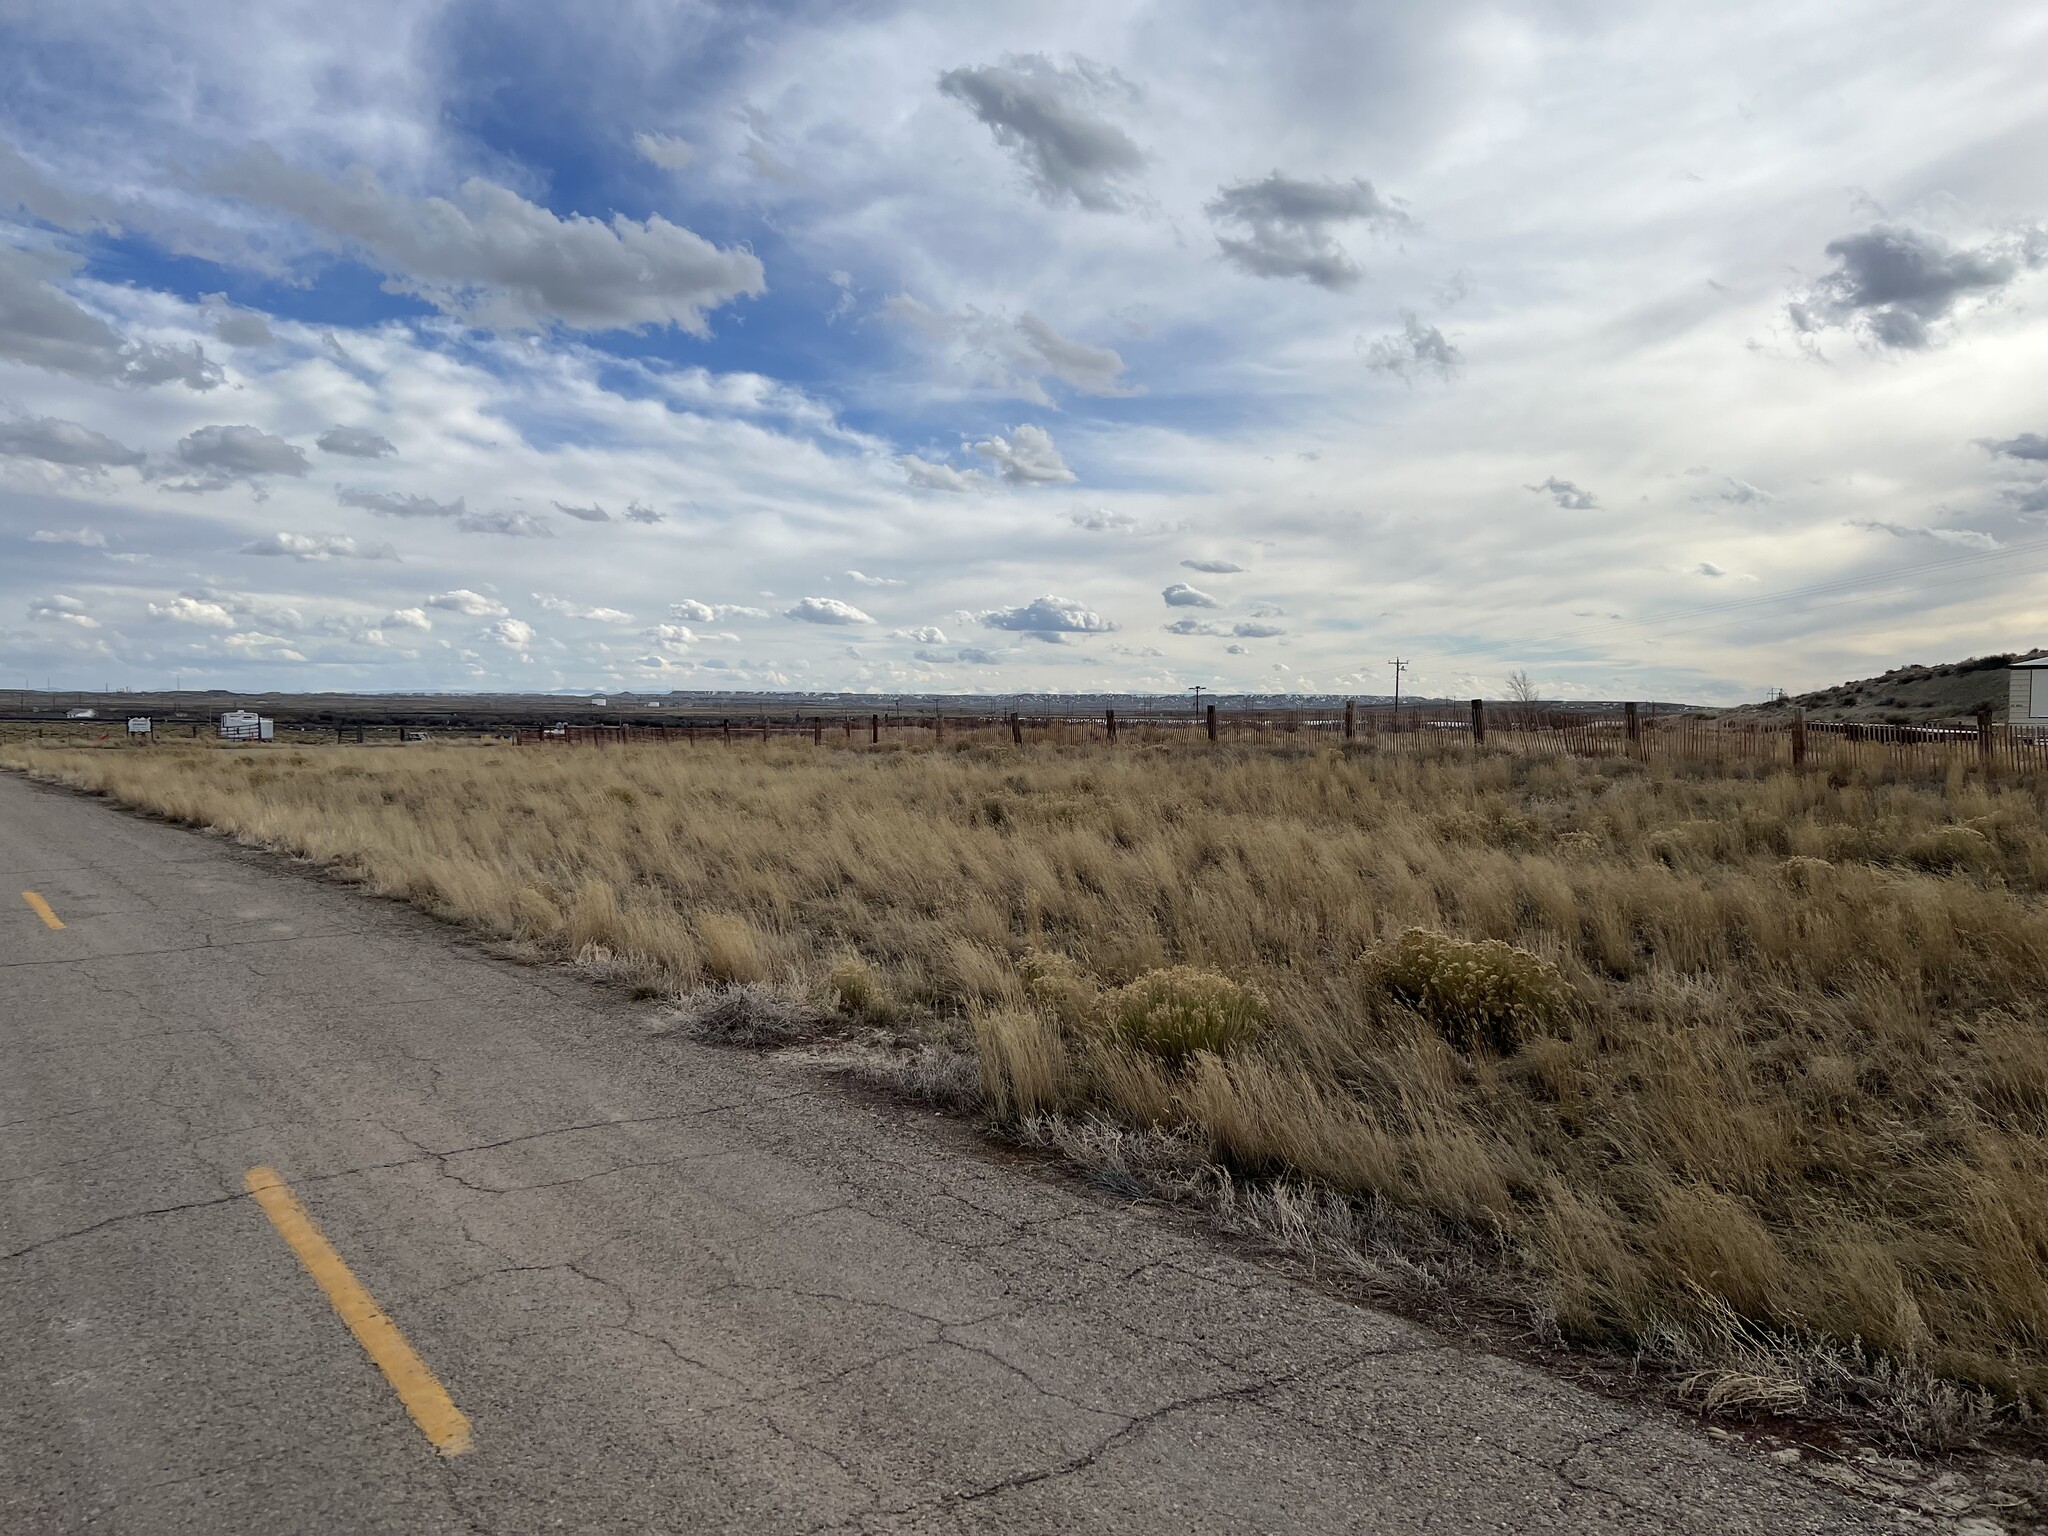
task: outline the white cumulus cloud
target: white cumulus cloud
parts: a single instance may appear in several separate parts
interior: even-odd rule
[[[534,629],[522,620],[507,617],[495,621],[484,629],[485,637],[510,649],[524,650],[530,647],[535,637]]]
[[[390,544],[360,545],[351,537],[340,535],[307,535],[282,530],[241,545],[241,554],[288,557],[296,560],[317,562],[340,558],[370,560],[396,560],[398,556]]]
[[[567,599],[548,594],[532,593],[531,597],[536,606],[545,611],[576,619],[589,620],[613,624],[631,624],[634,620],[632,614],[612,607],[579,605]]]
[[[81,600],[67,594],[59,593],[31,602],[28,607],[28,617],[33,621],[65,624],[84,629],[98,629],[100,623],[88,613],[85,605]]]
[[[470,589],[459,588],[431,596],[425,601],[428,607],[457,613],[467,617],[503,617],[509,612],[504,605]]]
[[[961,470],[941,462],[928,461],[915,454],[903,454],[896,459],[912,485],[922,489],[952,492],[964,492],[986,489],[989,481],[980,471]]]
[[[870,616],[855,606],[837,599],[824,597],[805,597],[783,612],[785,617],[816,624],[831,625],[863,625],[875,622]]]
[[[986,611],[977,617],[987,627],[1041,637],[1112,632],[1121,626],[1076,601],[1048,594],[1020,606]]]
[[[149,603],[146,610],[152,618],[207,628],[233,629],[237,626],[235,618],[222,603],[181,594],[166,604]]]
[[[996,434],[974,445],[974,451],[995,464],[1002,479],[1009,484],[1028,486],[1071,482],[1076,478],[1045,430],[1033,424],[1022,424],[1008,435]]]

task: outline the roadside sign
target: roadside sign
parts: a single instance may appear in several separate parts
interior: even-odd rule
[[[149,735],[152,731],[152,720],[148,717],[130,717],[127,721],[127,733],[131,735]]]

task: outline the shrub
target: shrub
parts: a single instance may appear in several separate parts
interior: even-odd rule
[[[1104,1014],[1111,1033],[1127,1044],[1164,1059],[1178,1061],[1199,1050],[1223,1056],[1253,1041],[1270,1021],[1270,1009],[1263,993],[1218,974],[1189,967],[1174,967],[1148,972],[1109,996]]]
[[[1027,996],[1065,1024],[1077,1027],[1095,1012],[1099,1002],[1098,990],[1092,978],[1071,958],[1059,952],[1032,949],[1017,965]]]
[[[1820,889],[1834,870],[1834,865],[1827,859],[1803,855],[1794,855],[1783,860],[1779,866],[1780,877],[1793,889],[1811,892]]]
[[[1463,1051],[1482,1043],[1505,1053],[1513,1051],[1529,1036],[1554,1030],[1565,1020],[1577,996],[1553,964],[1534,954],[1497,940],[1467,941],[1417,927],[1380,946],[1368,959],[1368,972],[1378,984],[1428,1018],[1448,1042]]]
[[[756,1048],[776,1048],[811,1038],[824,1022],[796,995],[757,982],[706,987],[681,999],[670,1017],[670,1027],[680,1026],[699,1039],[714,1043]]]
[[[1720,862],[1740,857],[1752,840],[1750,829],[1740,824],[1717,820],[1687,819],[1650,834],[1646,843],[1651,856],[1668,867],[1681,868],[1703,861]]]
[[[858,1018],[881,1022],[893,1017],[895,1009],[878,973],[863,958],[850,955],[836,964],[828,974],[825,986],[842,1013]]]
[[[1432,815],[1428,820],[1431,831],[1443,843],[1493,846],[1512,851],[1534,848],[1540,845],[1544,837],[1544,824],[1532,816],[1496,806],[1477,811],[1457,810]]]
[[[1600,840],[1594,834],[1581,830],[1568,830],[1558,834],[1555,840],[1555,850],[1558,857],[1569,860],[1586,860],[1597,856],[1601,850]]]

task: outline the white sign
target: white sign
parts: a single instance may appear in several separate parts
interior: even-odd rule
[[[152,720],[147,717],[130,717],[127,721],[127,732],[131,735],[143,735],[150,734],[152,730]]]

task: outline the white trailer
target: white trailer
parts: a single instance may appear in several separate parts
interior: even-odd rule
[[[250,711],[228,711],[220,717],[218,731],[219,739],[234,741],[269,741],[274,739],[274,721]]]

